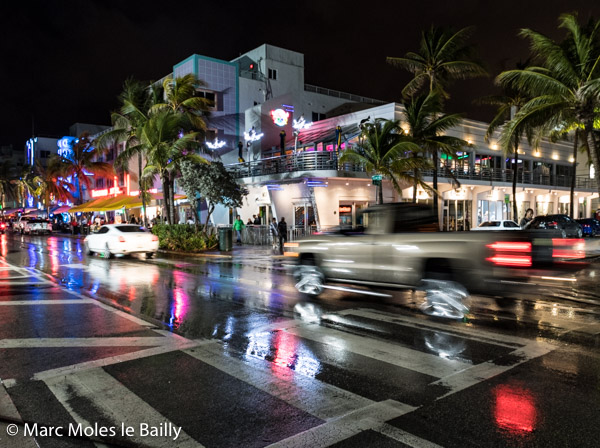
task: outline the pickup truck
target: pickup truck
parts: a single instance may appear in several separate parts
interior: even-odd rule
[[[407,203],[394,203],[374,206],[363,211],[364,227],[317,234],[285,244],[285,254],[296,278],[296,289],[304,295],[318,296],[327,288],[357,291],[348,284],[370,288],[357,290],[368,293],[372,288],[401,288],[420,289],[426,292],[427,306],[434,307],[435,302],[453,303],[452,308],[461,308],[461,302],[470,292],[494,296],[505,295],[515,288],[534,283],[530,278],[550,273],[585,258],[585,248],[582,239],[563,239],[557,231],[475,232],[437,232],[437,219],[430,206]]]

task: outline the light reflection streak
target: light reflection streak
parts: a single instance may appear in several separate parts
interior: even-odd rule
[[[493,391],[495,399],[494,417],[497,425],[501,428],[515,435],[522,435],[534,431],[536,425],[537,413],[534,400],[529,390],[518,387],[506,385],[498,385]]]

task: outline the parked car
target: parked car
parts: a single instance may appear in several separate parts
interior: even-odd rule
[[[88,235],[84,240],[86,251],[88,255],[98,253],[110,258],[117,254],[145,253],[149,259],[157,252],[159,243],[158,237],[139,225],[129,224],[111,224],[102,226],[96,233]]]
[[[14,221],[13,224],[12,229],[14,232],[18,232],[22,234],[24,233],[24,230],[25,226],[29,221],[35,219],[32,217],[20,217],[20,218]]]
[[[52,225],[50,220],[38,218],[34,218],[32,219],[28,219],[23,222],[23,226],[22,233],[29,235],[33,234],[48,233],[52,233]]]
[[[520,230],[520,226],[515,221],[509,220],[499,220],[497,221],[488,221],[484,222],[477,227],[470,229],[473,231],[486,231],[507,230],[509,231]]]
[[[586,219],[579,219],[575,221],[580,224],[582,228],[583,234],[585,236],[589,236],[594,237],[600,234],[600,221],[592,218]]]
[[[554,215],[536,216],[525,228],[529,230],[554,230],[558,231],[562,238],[581,238],[583,234],[583,230],[579,223],[572,219],[568,216],[563,214],[552,214]]]

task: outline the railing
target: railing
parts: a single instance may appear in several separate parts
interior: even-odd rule
[[[321,94],[333,97],[344,99],[356,102],[379,105],[386,104],[387,102],[370,98],[352,94],[335,90],[320,87],[308,84],[305,84],[304,89],[307,92],[312,92]]]
[[[366,172],[365,166],[360,164],[346,163],[339,163],[337,151],[308,151],[298,153],[294,155],[288,155],[273,157],[242,163],[228,165],[227,168],[238,178],[252,177],[290,173],[301,173],[309,171],[321,171],[325,170],[343,172]],[[512,183],[513,171],[509,169],[487,169],[461,170],[442,168],[438,169],[438,177],[442,179],[450,179],[455,178],[460,181],[469,180],[492,183],[497,182]],[[571,176],[565,175],[556,175],[540,173],[535,171],[519,171],[517,181],[518,185],[541,185],[551,187],[562,187],[569,188],[571,184]],[[596,189],[596,183],[594,179],[590,179],[585,176],[577,176],[576,181],[576,188],[583,189]],[[433,177],[433,170],[421,172],[423,177]]]

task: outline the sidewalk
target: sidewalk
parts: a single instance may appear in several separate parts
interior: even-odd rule
[[[159,250],[159,253],[174,254],[195,257],[220,258],[233,259],[243,259],[250,260],[260,258],[283,258],[283,255],[275,252],[270,245],[238,245],[234,244],[232,250],[233,251],[224,251],[214,250],[198,253],[193,253],[173,251]]]

